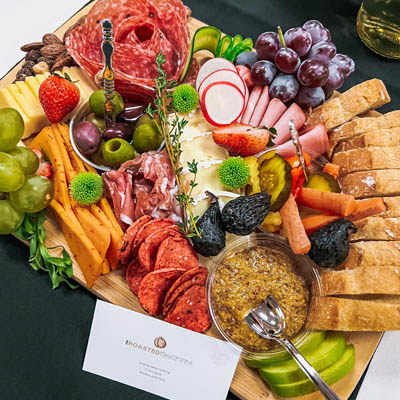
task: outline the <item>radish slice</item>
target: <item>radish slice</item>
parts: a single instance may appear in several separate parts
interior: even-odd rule
[[[253,114],[249,122],[250,125],[257,127],[259,126],[267,108],[269,101],[269,88],[270,87],[266,86],[262,89],[262,92],[255,107]]]
[[[217,82],[231,82],[240,89],[243,95],[245,95],[246,86],[242,79],[237,72],[233,71],[229,69],[223,69],[212,72],[204,79],[200,85],[198,91],[200,99],[201,98],[205,88],[212,83]]]
[[[265,126],[269,128],[274,127],[274,124],[278,121],[282,114],[286,111],[287,107],[285,105],[281,100],[277,98],[273,98],[269,103],[264,115],[260,123],[260,126]]]
[[[307,129],[306,133],[299,137],[299,140],[302,146],[303,151],[309,154],[314,159],[317,155],[321,155],[327,152],[329,148],[329,143],[327,131],[324,124],[318,124]],[[291,140],[287,142],[276,147],[277,152],[284,157],[289,157],[297,154],[294,146]]]
[[[249,88],[252,88],[254,85],[254,83],[252,82],[250,70],[249,68],[243,65],[238,65],[237,64],[236,69],[238,73],[244,81]]]
[[[295,128],[298,129],[305,123],[306,117],[304,113],[299,106],[294,102],[286,111],[281,117],[278,122],[273,126],[277,130],[277,134],[273,141],[277,145],[281,144],[287,141],[290,137],[289,124],[290,120],[294,121]]]
[[[242,118],[241,121],[244,124],[249,124],[249,122],[251,118],[257,103],[261,95],[263,88],[260,86],[255,86],[252,91],[249,98],[247,105]]]
[[[233,63],[223,58],[212,58],[204,63],[202,67],[200,68],[196,81],[196,90],[198,90],[203,80],[211,73],[218,70],[223,69],[228,69],[232,70],[236,72],[236,69]]]
[[[220,126],[229,125],[237,121],[243,112],[244,108],[245,100],[244,96],[238,87],[230,82],[215,82],[206,87],[201,98],[201,106],[205,119],[211,124],[215,126]]]

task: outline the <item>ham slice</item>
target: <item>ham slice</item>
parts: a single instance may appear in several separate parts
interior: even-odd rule
[[[249,98],[246,109],[245,110],[241,119],[241,123],[245,124],[249,124],[249,122],[255,109],[257,103],[261,95],[263,87],[259,86],[255,86],[252,91]]]
[[[320,124],[312,126],[305,131],[298,133],[301,135],[299,138],[303,151],[309,154],[312,159],[327,152],[329,147],[329,143],[327,131],[323,124]],[[277,152],[285,158],[296,155],[295,147],[291,140],[285,143],[280,145],[276,147]]]
[[[249,122],[249,124],[255,127],[259,126],[262,119],[268,106],[269,100],[269,87],[265,86],[263,89],[256,106],[252,116]]]
[[[304,113],[299,106],[294,102],[285,112],[274,126],[277,131],[277,135],[274,139],[274,143],[277,145],[281,144],[285,142],[290,138],[289,125],[290,120],[294,121],[295,128],[298,129],[302,127],[306,119],[306,117]]]
[[[260,126],[265,126],[269,128],[274,127],[274,124],[278,121],[281,116],[287,109],[285,105],[281,100],[277,98],[273,98],[269,103],[264,115],[260,123]]]
[[[249,88],[251,89],[254,85],[251,79],[251,75],[250,70],[249,68],[243,65],[237,65],[236,68],[237,71],[240,76]]]

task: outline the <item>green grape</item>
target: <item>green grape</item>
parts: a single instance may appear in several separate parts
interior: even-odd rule
[[[24,122],[19,112],[12,108],[2,108],[0,111],[0,152],[7,152],[13,149],[21,139],[24,133]]]
[[[26,147],[19,146],[14,149],[8,152],[8,154],[12,155],[14,159],[19,161],[26,175],[33,174],[37,171],[40,163],[39,159],[33,151]]]
[[[25,176],[24,171],[19,161],[18,161],[12,156],[6,153],[0,152],[0,192],[12,192],[17,190],[21,188],[24,182]]]
[[[0,234],[4,235],[5,234],[9,234],[16,231],[16,230],[21,224],[24,218],[24,213],[16,210],[11,204],[7,198],[6,200],[0,200],[0,215],[2,216],[0,219]]]
[[[39,212],[48,206],[54,195],[54,186],[50,180],[42,176],[32,175],[27,175],[22,187],[17,191],[10,193],[10,200],[14,208],[20,211],[30,213]]]

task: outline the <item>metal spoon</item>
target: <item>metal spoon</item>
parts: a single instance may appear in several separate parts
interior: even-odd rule
[[[327,400],[340,400],[336,393],[327,385],[317,372],[299,352],[293,344],[288,338],[286,332],[286,327],[285,316],[276,299],[272,296],[268,296],[266,300],[257,307],[249,312],[244,318],[249,327],[260,336],[266,339],[274,340],[280,343],[289,353],[295,360],[303,371],[316,386]]]

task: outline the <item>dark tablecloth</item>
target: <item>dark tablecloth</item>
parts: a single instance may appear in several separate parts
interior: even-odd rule
[[[81,371],[96,298],[83,288],[73,291],[63,287],[53,292],[47,275],[33,271],[27,263],[29,249],[10,235],[0,238],[0,399],[5,400],[55,400],[85,399],[108,400],[127,399],[144,400],[157,399],[154,395]],[[356,14],[361,2],[356,0],[254,0],[245,2],[237,0],[186,0],[186,4],[191,7],[193,16],[219,28],[230,35],[238,33],[255,39],[261,32],[275,30],[278,24],[284,29],[301,25],[308,19],[318,19],[330,29],[339,52],[352,56],[356,62],[356,72],[347,80],[342,90],[362,81],[374,77],[384,80],[392,98],[392,102],[380,110],[387,112],[400,106],[400,84],[398,74],[399,62],[386,60],[377,56],[364,47],[358,38],[355,27]],[[203,381],[207,385],[207,376],[199,376]],[[228,400],[236,399],[234,395],[228,394]],[[357,388],[350,398],[356,399]]]

